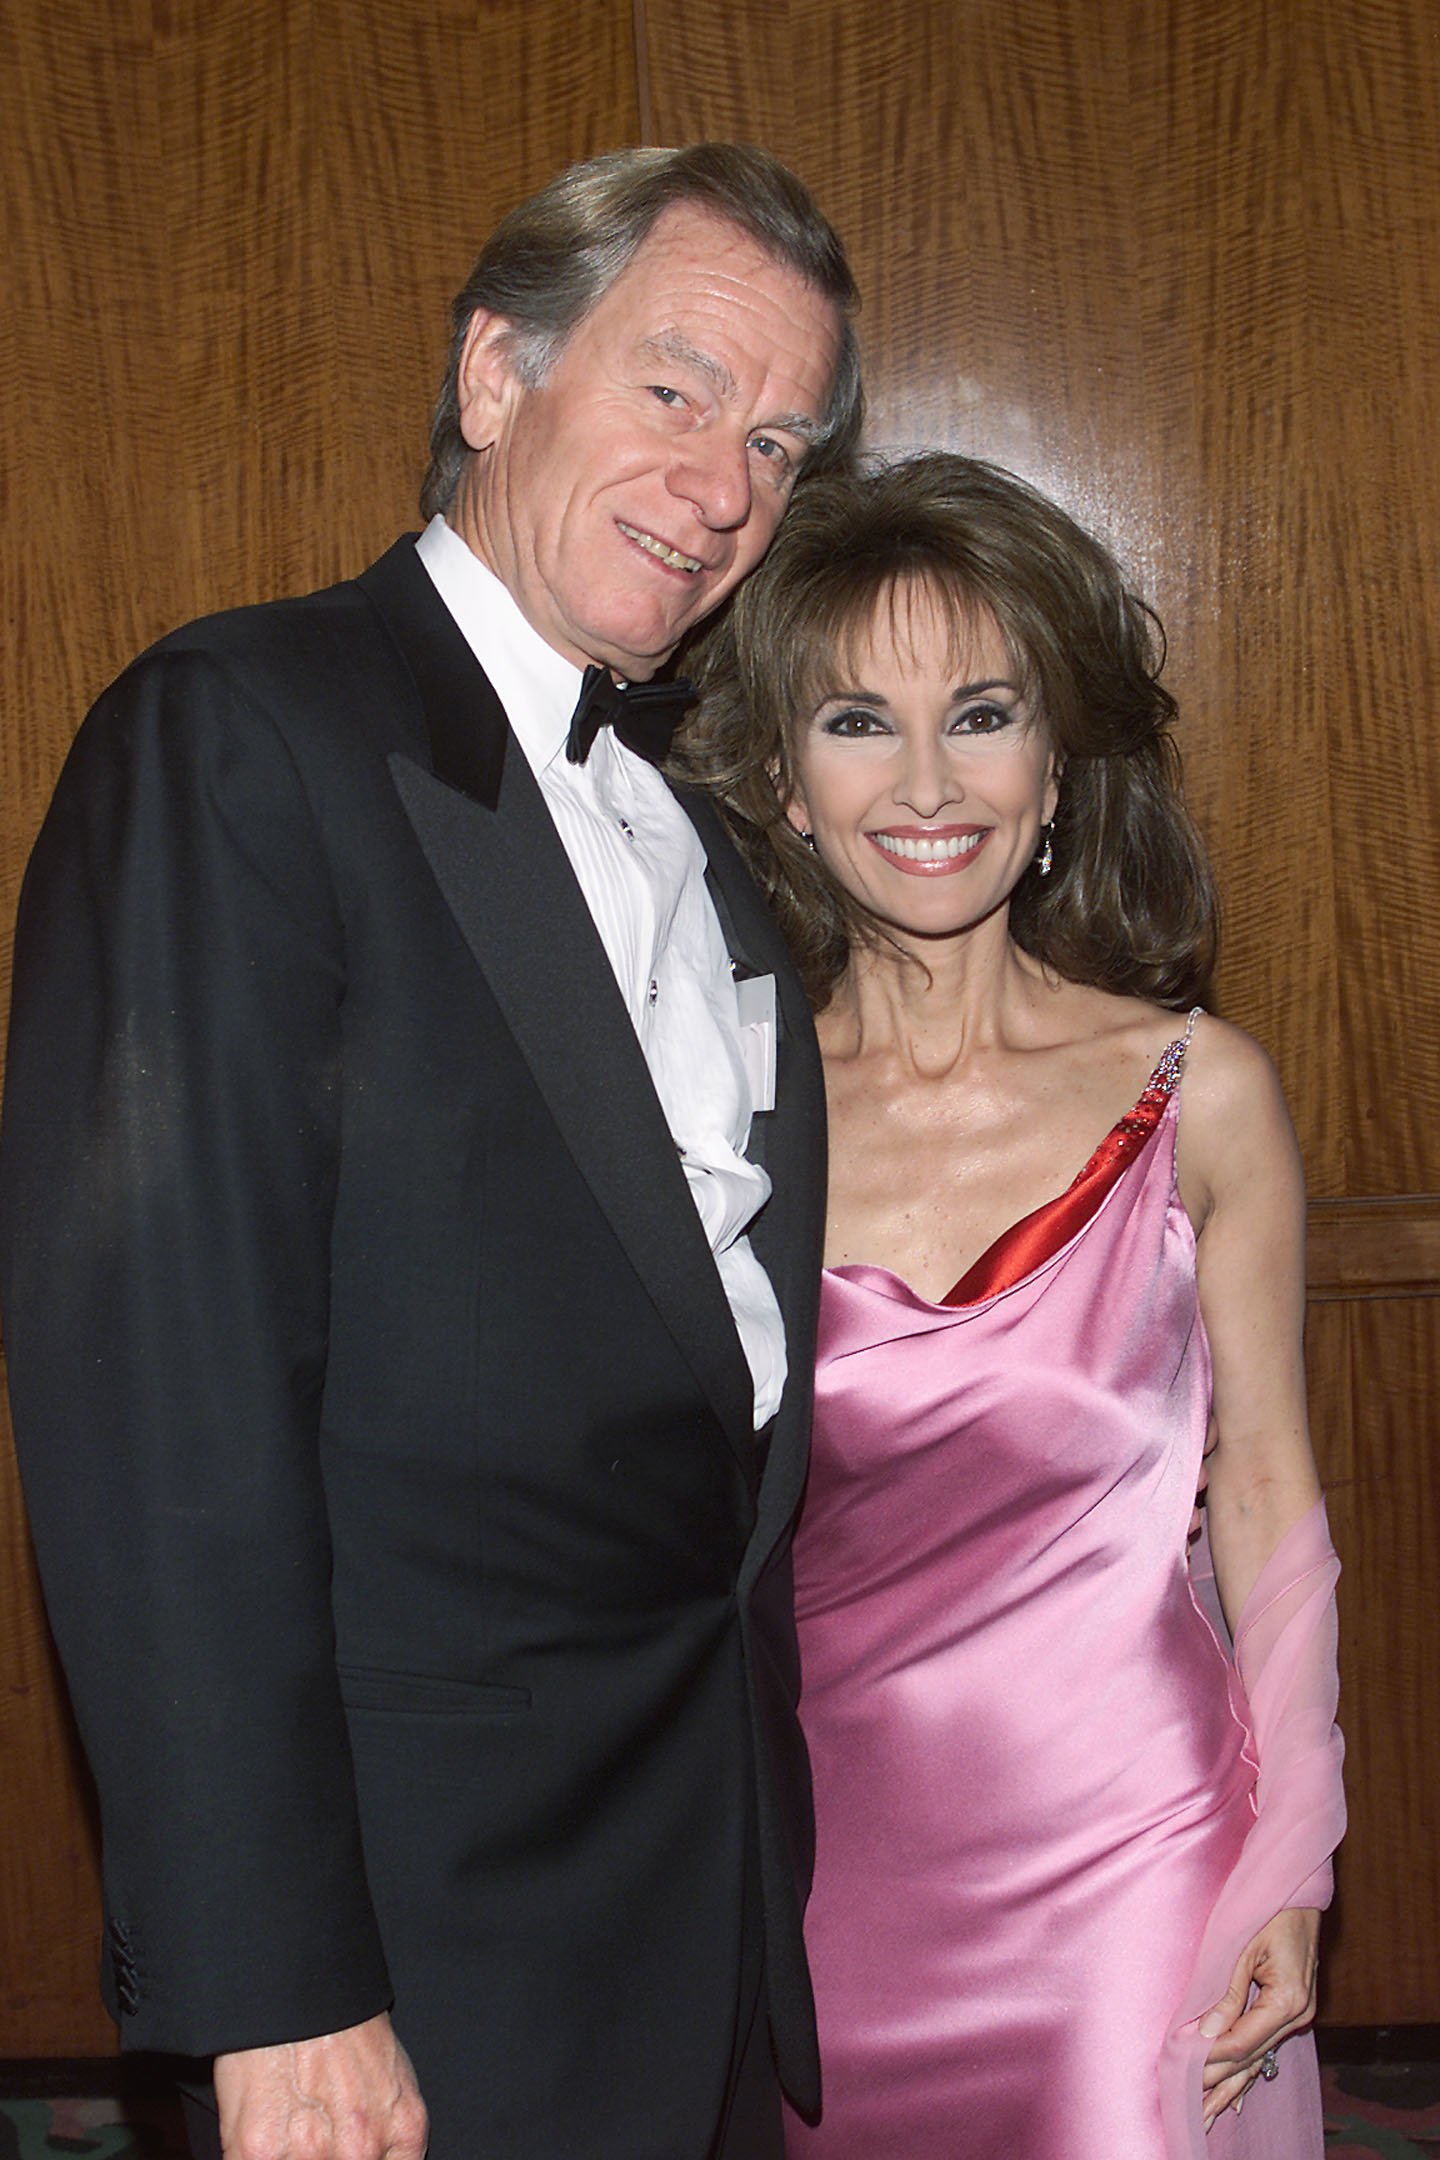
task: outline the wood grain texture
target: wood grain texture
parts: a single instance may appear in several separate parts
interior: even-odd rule
[[[1346,1104],[1341,1191],[1379,1193],[1440,1190],[1440,1036],[1434,987],[1440,972],[1440,766],[1432,714],[1440,664],[1440,21],[1432,4],[1396,5],[1390,0],[1324,0],[1305,52],[1306,209],[1310,224],[1308,323],[1314,352],[1315,418],[1304,448],[1313,471],[1318,545],[1310,596],[1315,635],[1304,699],[1312,740],[1329,761],[1335,825],[1312,840],[1333,853],[1340,1029],[1321,1067]]]
[[[1325,1933],[1322,2015],[1341,2024],[1434,2023],[1436,1916],[1440,1909],[1440,1845],[1434,1834],[1436,1779],[1435,1703],[1440,1700],[1440,1633],[1435,1624],[1435,1553],[1440,1514],[1440,1459],[1430,1441],[1440,1380],[1440,1342],[1433,1300],[1324,1304],[1311,1312],[1309,1366],[1333,1536],[1341,1558],[1341,1721],[1346,1734],[1349,1829],[1337,1868],[1337,1910]]]
[[[102,2008],[97,1990],[99,1885],[91,1797],[46,1628],[25,1529],[4,1402],[0,1396],[0,1644],[3,1649],[3,1683],[0,1687],[0,1963],[0,2047],[6,2055],[105,2054],[115,2047],[114,2028]]]
[[[5,205],[5,296],[0,335],[8,421],[0,441],[0,600],[8,633],[0,660],[0,1006],[8,998],[9,934],[23,863],[68,742],[89,700],[133,653],[170,626],[206,610],[312,586],[361,566],[415,518],[429,416],[448,341],[448,302],[498,215],[567,161],[637,137],[633,7],[625,0],[105,0],[8,0],[0,15],[0,189]],[[0,1526],[9,1565],[0,1598],[0,2055],[84,2054],[114,2045],[95,1993],[99,1913],[85,1805],[28,1560],[8,1434],[0,1431]]]
[[[1310,1301],[1440,1296],[1440,1195],[1411,1196],[1311,1203],[1307,1231],[1307,1293]]]

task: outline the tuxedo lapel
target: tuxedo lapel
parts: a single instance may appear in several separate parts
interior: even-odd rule
[[[750,1564],[757,1568],[798,1507],[805,1470],[808,1421],[796,1406],[807,1404],[814,1360],[824,1222],[826,1143],[823,1074],[808,1002],[779,929],[708,798],[683,790],[678,796],[706,848],[708,884],[738,975],[773,974],[777,993],[777,1071],[775,1108],[754,1117],[747,1154],[770,1170],[773,1192],[750,1230],[751,1242],[775,1289],[785,1321],[789,1378],[776,1435],[767,1462]]]
[[[393,780],[435,878],[584,1179],[712,1404],[736,1453],[753,1475],[753,1386],[726,1297],[640,1047],[581,890],[527,761],[512,740],[500,702],[408,542],[402,542],[360,580],[407,661],[424,709],[434,768],[431,772],[398,751],[389,759]]]

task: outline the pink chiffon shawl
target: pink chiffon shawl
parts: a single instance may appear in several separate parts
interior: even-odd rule
[[[1227,2110],[1207,2138],[1200,2126],[1201,2076],[1210,2043],[1198,2034],[1197,2023],[1226,1991],[1238,1953],[1275,1914],[1289,1908],[1328,1907],[1333,1887],[1330,1859],[1346,1827],[1341,1772],[1344,1745],[1334,1723],[1337,1695],[1335,1586],[1339,1571],[1322,1500],[1285,1535],[1254,1586],[1237,1626],[1232,1657],[1247,1701],[1256,1772],[1254,1825],[1209,1917],[1188,1990],[1161,2062],[1162,2111],[1169,2148],[1187,2160],[1287,2160],[1324,2147],[1311,2034],[1299,2035],[1283,2044],[1277,2079],[1254,2086],[1239,2118]],[[1213,1568],[1202,1536],[1191,1566],[1197,1599],[1227,1652],[1230,1643],[1214,1590]]]

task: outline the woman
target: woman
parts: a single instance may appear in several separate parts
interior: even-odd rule
[[[828,1081],[832,1170],[811,1482],[795,1548],[805,1724],[816,1776],[817,1868],[809,1921],[826,2097],[818,2125],[791,2124],[795,2160],[1174,2160],[1202,2154],[1317,2156],[1323,2147],[1312,2045],[1316,1939],[1342,1816],[1334,1726],[1333,1561],[1306,1431],[1301,1359],[1303,1193],[1296,1145],[1272,1068],[1249,1037],[1197,1009],[1214,938],[1210,873],[1180,801],[1150,618],[1102,548],[1045,498],[992,466],[935,454],[801,491],[774,547],[706,651],[693,763],[724,801],[809,978]],[[1186,1557],[1206,1447],[1208,1542],[1223,1620],[1201,1617]]]

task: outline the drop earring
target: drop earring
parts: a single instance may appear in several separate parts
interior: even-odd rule
[[[1040,827],[1044,836],[1043,845],[1038,860],[1038,875],[1043,878],[1050,876],[1053,865],[1053,849],[1052,844],[1053,820]]]

